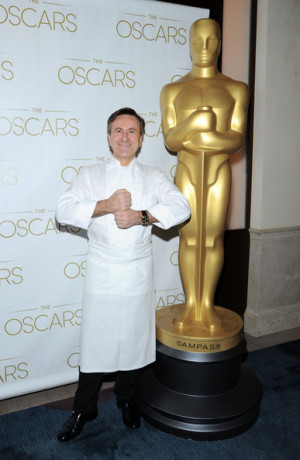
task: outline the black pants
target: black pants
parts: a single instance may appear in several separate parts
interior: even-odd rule
[[[101,385],[105,374],[103,373],[84,373],[80,371],[78,386],[75,396],[73,407],[74,411],[86,414],[97,410],[97,402]],[[117,375],[114,390],[116,395],[117,403],[118,407],[122,400],[133,398],[136,383],[141,371],[142,370],[138,369],[137,370],[125,371],[120,371]]]

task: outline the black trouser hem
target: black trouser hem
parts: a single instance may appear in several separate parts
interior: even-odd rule
[[[85,414],[89,414],[97,410],[97,404],[99,393],[105,374],[106,373],[85,373],[80,371],[79,376],[78,387],[74,399],[73,410],[79,413]],[[140,374],[140,369],[125,371],[120,371],[117,373],[114,390],[116,397],[118,407],[123,399],[132,399],[134,396],[135,388],[137,380]]]

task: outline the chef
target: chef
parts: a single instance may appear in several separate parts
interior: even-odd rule
[[[58,440],[64,442],[76,437],[86,423],[97,417],[97,403],[100,387],[105,374],[118,371],[114,390],[118,406],[122,411],[122,420],[127,427],[135,429],[140,427],[140,417],[133,398],[135,386],[141,368],[155,361],[155,311],[152,266],[152,225],[167,229],[183,222],[190,217],[189,203],[176,186],[157,168],[139,163],[136,158],[142,144],[145,126],[144,120],[132,108],[123,108],[110,115],[107,124],[107,136],[112,156],[109,160],[82,168],[67,191],[60,198],[57,206],[56,217],[58,222],[88,229],[88,253],[83,298],[83,312],[80,341],[80,365],[79,380],[71,416],[64,424],[58,435]]]

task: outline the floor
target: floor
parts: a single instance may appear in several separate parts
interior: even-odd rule
[[[75,383],[34,393],[16,397],[0,401],[0,415],[21,410],[40,405],[72,397],[74,396],[76,390],[77,384]],[[253,351],[259,349],[295,340],[300,339],[300,327],[298,328],[292,329],[269,335],[260,337],[255,337],[245,334],[247,343],[247,347],[249,351]],[[102,389],[113,386],[113,382],[104,382]]]

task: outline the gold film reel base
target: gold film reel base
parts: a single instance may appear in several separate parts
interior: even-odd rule
[[[237,313],[222,307],[216,306],[215,309],[222,322],[222,327],[215,330],[209,329],[203,321],[192,321],[179,328],[174,324],[174,319],[179,314],[182,309],[182,304],[164,308],[156,312],[156,330],[157,340],[169,347],[178,350],[197,353],[214,353],[228,350],[238,345],[241,339],[241,335],[243,327],[243,321]]]

